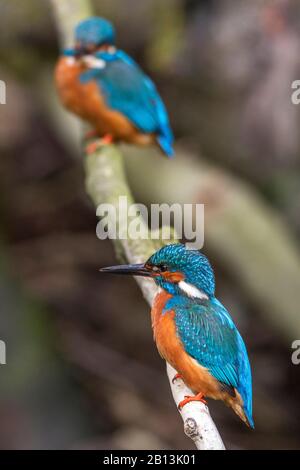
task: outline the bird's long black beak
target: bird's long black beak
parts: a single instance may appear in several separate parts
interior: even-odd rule
[[[123,265],[107,267],[102,268],[98,271],[105,273],[119,274],[130,275],[148,277],[152,277],[154,273],[150,269],[146,268],[144,264],[131,264],[127,265]]]

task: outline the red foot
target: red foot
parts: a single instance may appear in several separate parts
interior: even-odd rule
[[[173,378],[172,381],[173,385],[177,379],[179,379],[183,380],[183,378],[181,374],[177,373],[176,374]]]
[[[112,135],[108,134],[102,138],[87,145],[85,149],[86,153],[89,155],[97,151],[98,148],[102,146],[111,144],[113,142],[113,138]]]
[[[113,136],[110,134],[106,134],[101,140],[102,143],[108,145],[112,143],[113,141]]]
[[[204,397],[203,393],[198,393],[197,395],[193,396],[185,396],[185,399],[181,401],[178,405],[178,409],[181,410],[187,403],[195,401],[199,401],[206,405],[207,405],[207,403],[203,397]]]

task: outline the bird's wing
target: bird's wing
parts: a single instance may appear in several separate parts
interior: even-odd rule
[[[170,126],[167,111],[154,83],[148,76],[144,74],[138,64],[129,56],[123,51],[119,50],[118,54],[121,59],[129,65],[138,69],[143,76],[144,84],[148,91],[149,96],[152,104],[154,101],[158,121],[161,128],[168,128],[168,132],[173,143],[174,138]]]
[[[141,69],[125,52],[118,50],[112,59],[108,60],[105,67],[91,75],[97,82],[106,99],[108,106],[124,114],[141,132],[157,134],[158,141],[162,148],[168,155],[172,154],[173,135],[169,123],[167,112],[154,84],[149,77],[145,75]],[[106,57],[102,54],[96,54],[101,58]]]
[[[251,370],[247,352],[244,342],[228,312],[222,304],[215,298],[200,303],[189,299],[183,301],[181,296],[177,301],[175,296],[167,302],[164,311],[170,310],[175,313],[175,318],[177,334],[186,352],[192,357],[201,365],[207,368],[211,375],[232,392],[234,387],[241,395],[243,402],[243,407],[249,423],[253,427],[254,425],[252,415],[252,385]]]
[[[177,332],[187,353],[195,359],[203,366],[207,368],[214,377],[220,382],[230,387],[235,387],[242,395],[244,402],[251,400],[251,374],[249,362],[245,345],[229,314],[220,302],[215,299],[202,304],[193,302],[182,305],[175,309]]]

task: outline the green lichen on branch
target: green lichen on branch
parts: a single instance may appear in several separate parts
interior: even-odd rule
[[[85,157],[86,185],[86,189],[96,208],[102,204],[109,204],[115,208],[117,215],[116,219],[117,225],[117,230],[120,235],[117,239],[113,241],[116,249],[116,253],[120,261],[126,261],[134,263],[144,262],[155,251],[164,243],[160,240],[152,241],[148,228],[141,215],[136,216],[139,220],[138,223],[143,229],[147,238],[143,239],[131,239],[128,233],[128,222],[127,211],[119,211],[120,198],[125,197],[126,199],[127,207],[134,204],[134,200],[127,182],[123,164],[123,157],[117,147],[113,145],[102,146],[96,153]],[[139,279],[138,281],[144,295],[150,303],[156,290],[153,283],[146,279]],[[110,222],[114,223],[114,219]]]
[[[106,145],[101,147],[93,155],[85,155],[86,187],[87,192],[97,208],[102,204],[108,203],[118,211],[121,196],[126,198],[127,207],[134,202],[126,177],[123,166],[123,158],[118,148],[113,145]],[[114,242],[117,254],[131,263],[145,262],[147,258],[163,244],[159,240],[153,243],[150,237],[133,239],[129,236],[127,213],[119,212],[116,222],[121,235]],[[185,427],[189,419],[194,419],[195,414],[201,415],[202,419],[195,420],[197,427],[197,432],[189,436],[194,442],[197,449],[224,449],[224,444],[210,416],[208,408],[201,404],[195,402],[189,406],[188,410],[180,411]],[[73,2],[73,9],[75,2],[79,10],[78,14],[74,13],[73,19],[67,18],[67,7],[68,1],[52,0],[61,36],[61,42],[65,47],[70,37],[70,28],[74,29],[75,24],[85,16],[87,11],[91,14],[89,3],[84,0],[77,0]],[[138,277],[137,281],[147,302],[152,305],[153,298],[157,290],[152,280]],[[192,391],[182,382],[182,389],[177,398],[181,401],[187,395],[191,395]],[[167,368],[170,385],[174,397],[174,385],[172,379],[175,372],[168,363]],[[139,224],[144,227],[145,232],[148,232],[148,228],[139,214]],[[174,232],[173,239],[177,239]],[[205,425],[202,417],[205,416]],[[65,20],[67,24],[65,29]],[[65,8],[62,4],[66,4]]]

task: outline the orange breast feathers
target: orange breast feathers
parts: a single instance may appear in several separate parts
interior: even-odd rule
[[[55,81],[57,90],[61,101],[66,108],[90,123],[97,132],[100,138],[109,133],[116,140],[122,140],[141,145],[148,145],[154,141],[154,136],[151,134],[141,134],[135,127],[123,114],[108,107],[97,83],[93,80],[83,83],[80,82],[80,74],[87,69],[80,61],[70,57],[61,57],[58,61],[55,71]]]
[[[82,111],[82,88],[79,81],[79,76],[83,71],[83,67],[80,62],[71,57],[61,57],[58,61],[55,70],[55,82],[59,97],[65,107],[76,114],[81,115]]]
[[[156,296],[151,313],[154,338],[158,349],[161,355],[182,377],[184,382],[195,394],[201,393],[205,396],[215,399],[223,400],[228,406],[232,408],[239,417],[247,424],[247,419],[244,412],[242,398],[236,389],[234,389],[234,394],[229,394],[205,367],[201,366],[197,361],[187,354],[180,339],[177,334],[175,320],[175,312],[171,310],[162,313],[166,303],[172,296],[164,291],[163,291]]]
[[[175,320],[175,312],[171,310],[162,313],[167,301],[171,298],[171,295],[163,291],[156,296],[151,313],[154,336],[155,341],[160,354],[183,378],[186,385],[196,393],[200,392],[207,396],[215,398],[220,395],[220,387],[216,379],[210,374],[206,368],[201,366],[197,361],[187,354],[179,337],[177,334]]]

